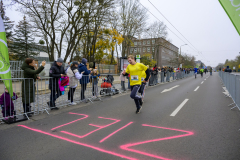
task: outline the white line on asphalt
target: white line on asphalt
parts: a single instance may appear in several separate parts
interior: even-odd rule
[[[173,90],[175,88],[179,87],[179,85],[177,85],[173,87],[172,88],[163,90],[161,93],[163,93]]]
[[[207,80],[205,79],[204,79],[205,81]]]
[[[175,116],[180,110],[188,101],[190,99],[185,99],[174,111],[170,116]]]
[[[203,82],[205,81],[201,82],[201,84],[205,83]]]
[[[198,90],[200,86],[199,86],[193,91],[197,91]]]

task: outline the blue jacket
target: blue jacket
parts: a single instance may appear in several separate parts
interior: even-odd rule
[[[197,73],[198,72],[198,68],[194,68],[194,73]]]
[[[80,84],[85,84],[89,83],[89,75],[91,72],[91,71],[87,69],[86,64],[85,66],[82,62],[78,67],[79,74],[80,73],[84,71],[85,71],[83,74],[82,79],[80,79]]]
[[[100,74],[99,74],[95,76],[92,74],[90,78],[92,79],[92,83],[95,85],[99,84],[98,83],[98,77],[100,77]]]

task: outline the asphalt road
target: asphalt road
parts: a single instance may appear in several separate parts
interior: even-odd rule
[[[129,98],[129,93],[124,95],[105,99],[103,102],[96,102],[83,107],[76,107],[70,110],[48,116],[42,119],[24,122],[5,127],[4,125],[0,125],[0,160],[76,160],[99,160],[142,159],[146,160],[157,159],[196,160],[239,160],[240,158],[240,124],[240,113],[236,108],[231,111],[227,104],[232,103],[231,99],[224,96],[222,92],[222,86],[217,72],[212,75],[206,74],[202,79],[198,74],[197,80],[193,77],[156,86],[147,89],[142,110],[140,114],[135,114],[136,108],[133,100]]]

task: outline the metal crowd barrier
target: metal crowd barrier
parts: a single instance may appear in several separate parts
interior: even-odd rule
[[[233,103],[228,106],[236,105],[230,109],[238,108],[240,110],[240,80],[240,75],[233,74],[227,73],[229,72],[224,72],[220,71],[219,74],[220,77],[222,81],[228,92],[229,96],[233,101]]]
[[[175,80],[177,80],[189,77],[194,75],[194,71],[190,71],[185,73],[185,71],[175,72],[171,72],[167,71],[164,75],[164,72],[158,72],[158,73],[154,75],[152,72],[151,75],[149,82],[149,86],[151,86],[162,83],[171,82]]]

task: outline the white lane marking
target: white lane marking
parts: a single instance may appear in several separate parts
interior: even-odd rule
[[[201,84],[205,83],[203,82],[205,81],[201,82]]]
[[[180,110],[188,101],[190,99],[185,99],[173,112],[170,116],[175,116]]]
[[[175,88],[179,87],[179,85],[177,85],[173,87],[172,88],[163,90],[161,93],[164,93],[170,91]]]
[[[198,90],[200,86],[199,86],[193,91],[197,91]]]
[[[205,81],[207,80],[205,79],[204,79]]]

